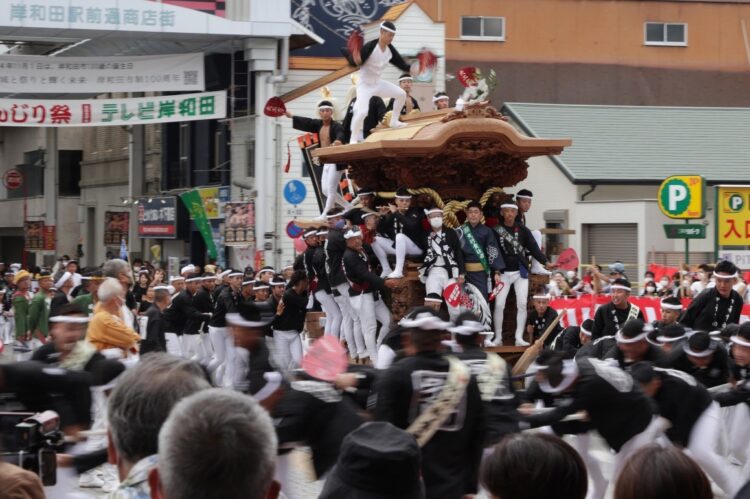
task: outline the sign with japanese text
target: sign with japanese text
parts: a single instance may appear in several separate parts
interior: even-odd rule
[[[667,217],[675,219],[694,219],[703,218],[704,214],[704,180],[701,176],[695,175],[688,176],[673,176],[666,179],[661,183],[658,193],[658,204],[660,209]]]
[[[129,234],[130,214],[129,212],[116,212],[106,211],[105,214],[104,239],[104,246],[120,246],[123,240],[127,243]]]
[[[10,27],[33,28],[52,28],[60,30],[101,30],[111,32],[190,33],[224,35],[250,35],[249,23],[232,21],[195,10],[165,3],[140,0],[8,0],[0,3],[0,25]]]
[[[743,270],[750,269],[750,250],[721,250],[718,255],[720,260],[725,260],[729,261],[733,263],[739,268]]]
[[[56,251],[56,226],[50,226],[44,225],[44,251]]]
[[[202,200],[207,219],[219,219],[224,217],[223,206],[229,199],[230,190],[229,186],[223,186],[219,187],[209,187],[197,189]]]
[[[254,205],[252,201],[244,202],[226,203],[224,207],[225,219],[225,246],[244,246],[255,247],[255,218]]]
[[[123,92],[192,91],[201,91],[205,89],[203,53],[183,54],[118,57],[62,57],[11,55],[0,55],[0,93],[100,93]]]
[[[157,239],[172,239],[176,238],[177,232],[177,205],[175,197],[153,197],[155,198],[140,199],[137,207],[138,227],[138,232],[139,236]]]
[[[44,221],[26,221],[24,224],[24,249],[27,251],[39,251],[44,250]]]
[[[139,98],[71,100],[44,99],[0,99],[0,126],[26,127],[119,126],[188,121],[210,119],[221,119],[226,117],[226,91]]]
[[[750,186],[736,186],[724,185],[717,187],[717,232],[718,246],[750,246]]]
[[[665,235],[669,239],[704,239],[706,236],[706,226],[699,224],[689,224],[685,225],[675,224],[664,224]]]

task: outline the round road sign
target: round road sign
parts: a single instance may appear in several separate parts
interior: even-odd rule
[[[286,232],[289,237],[293,239],[299,238],[303,233],[304,229],[296,225],[294,221],[290,221],[286,227]]]
[[[20,170],[14,168],[14,169],[7,170],[3,176],[3,184],[6,189],[10,190],[14,190],[20,188],[23,184],[24,179],[22,174]]]
[[[664,180],[661,184],[659,189],[657,198],[660,209],[667,217],[681,219],[694,219],[703,217],[704,207],[704,182],[701,176],[673,176]]]

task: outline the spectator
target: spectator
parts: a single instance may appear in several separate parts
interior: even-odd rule
[[[634,453],[624,466],[615,486],[614,499],[710,499],[714,497],[707,477],[701,468],[690,458],[679,450],[673,447],[663,448],[657,445],[649,445]]]
[[[420,475],[421,462],[420,449],[412,435],[386,422],[369,422],[348,435],[344,440],[337,463],[329,475],[319,499],[337,499],[341,498],[360,499],[420,499],[424,497],[424,487]]]
[[[568,444],[559,438],[548,434],[534,433],[532,434],[516,434],[508,436],[497,444],[490,455],[485,458],[481,473],[481,482],[494,499],[582,499],[586,497],[588,482],[586,468],[581,456]]]
[[[120,314],[125,300],[123,289],[120,283],[115,278],[107,278],[101,285],[97,291],[100,302],[95,313],[90,322],[87,337],[87,339],[98,351],[115,348],[121,349],[126,356],[130,352],[137,353],[137,345],[141,337],[123,320]]]
[[[273,479],[274,475],[277,449],[277,441],[270,417],[258,403],[246,395],[222,389],[211,389],[190,396],[175,406],[159,435],[159,467],[150,473],[149,482],[153,499],[241,498],[246,499],[275,499],[279,493],[279,484]]]
[[[19,467],[5,462],[0,461],[0,490],[4,499],[44,499],[45,495],[40,478],[35,474]]]
[[[108,498],[113,499],[123,497],[149,497],[148,473],[156,466],[159,431],[174,406],[183,398],[210,387],[204,371],[197,363],[162,353],[153,353],[143,359],[134,367],[124,373],[110,396],[108,405],[109,439],[108,451],[110,463],[116,464],[121,484]],[[190,439],[194,436],[187,430],[186,434]]]
[[[125,300],[121,307],[122,309],[121,315],[125,323],[132,328],[134,321],[136,310],[136,301],[130,289],[133,283],[133,280],[130,266],[126,261],[119,259],[110,259],[102,267],[102,271],[105,277],[109,277],[117,279],[122,286],[124,293]]]

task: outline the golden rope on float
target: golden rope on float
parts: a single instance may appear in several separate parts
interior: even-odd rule
[[[479,203],[484,207],[492,195],[496,193],[504,193],[504,191],[502,187],[493,187],[484,192],[486,193],[481,196]]]

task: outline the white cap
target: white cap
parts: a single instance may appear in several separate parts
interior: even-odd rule
[[[54,287],[58,289],[62,287],[65,283],[68,280],[72,278],[72,274],[69,272],[65,272],[55,284]]]
[[[344,235],[344,238],[348,240],[349,239],[357,237],[362,237],[363,235],[361,231],[356,227],[353,227],[347,231]]]
[[[185,266],[180,270],[180,274],[191,273],[192,273],[196,270],[195,265],[191,264],[190,264],[186,266]]]

